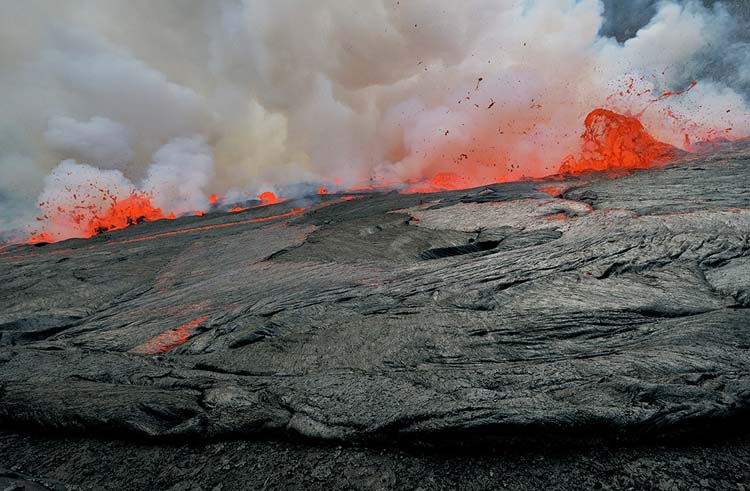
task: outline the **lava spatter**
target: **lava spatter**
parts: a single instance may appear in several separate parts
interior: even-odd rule
[[[598,108],[588,114],[585,120],[585,130],[581,137],[584,144],[579,157],[568,156],[560,167],[559,172],[565,174],[576,174],[589,171],[607,171],[646,168],[665,163],[683,152],[668,144],[658,141],[650,135],[636,117],[619,114],[606,109]]]
[[[261,206],[276,204],[282,201],[272,192],[268,191],[260,194],[258,197],[261,201]]]
[[[133,191],[125,199],[120,199],[105,189],[100,189],[101,195],[97,196],[80,196],[73,194],[72,199],[62,203],[39,203],[44,214],[36,220],[42,223],[42,228],[33,233],[27,242],[33,244],[56,241],[60,238],[55,230],[62,229],[66,230],[66,236],[70,236],[69,230],[75,230],[75,235],[84,238],[146,222],[164,219],[175,219],[174,213],[166,214],[159,208],[152,204],[151,197],[148,193]]]
[[[165,215],[162,210],[153,206],[149,196],[144,193],[133,193],[127,199],[120,201],[114,200],[111,206],[103,216],[94,216],[88,225],[87,234],[92,235],[109,231],[124,228],[133,225],[164,218],[175,219],[173,214]]]

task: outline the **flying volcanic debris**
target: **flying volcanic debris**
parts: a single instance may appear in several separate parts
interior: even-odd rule
[[[646,165],[705,141],[743,138],[750,135],[750,64],[747,8],[742,2],[565,0],[380,1],[356,4],[331,0],[255,0],[134,2],[78,0],[67,2],[6,2],[0,22],[0,90],[0,238],[45,241],[87,236],[142,221],[206,212],[221,194],[227,204],[268,196],[291,197],[293,183],[310,183],[308,191],[389,186],[406,191],[433,191],[545,176],[559,172]],[[632,137],[592,137],[603,124],[636,133]],[[641,155],[635,159],[617,157],[612,143],[635,139],[625,153]]]

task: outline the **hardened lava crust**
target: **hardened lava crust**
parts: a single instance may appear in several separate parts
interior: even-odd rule
[[[179,445],[207,445],[227,459],[237,445],[261,446],[279,458],[298,459],[290,445],[308,446],[313,453],[376,456],[402,448],[432,448],[431,466],[453,448],[525,447],[526,456],[537,445],[632,445],[674,437],[686,439],[745,425],[750,397],[750,149],[738,145],[688,157],[660,169],[641,170],[615,178],[602,174],[493,185],[469,190],[430,194],[377,193],[318,196],[235,213],[219,213],[147,223],[85,240],[11,247],[0,250],[0,418],[5,428],[0,455],[24,464],[67,448],[90,453],[103,439],[150,448],[147,452],[189,452]],[[743,443],[721,458],[747,460],[747,447]],[[116,489],[111,482],[88,480],[96,487]],[[54,468],[35,467],[55,479]]]

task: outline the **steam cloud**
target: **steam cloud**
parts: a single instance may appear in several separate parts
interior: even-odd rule
[[[0,35],[0,236],[17,234],[35,222],[37,201],[64,202],[74,190],[94,181],[119,197],[135,190],[153,193],[155,206],[177,214],[206,208],[208,192],[250,196],[275,184],[340,179],[346,186],[371,179],[404,181],[450,171],[462,175],[470,184],[553,173],[563,158],[577,149],[583,118],[595,107],[642,114],[643,123],[656,138],[678,146],[713,136],[750,136],[750,47],[747,6],[742,2],[571,0],[389,0],[362,2],[331,0],[227,0],[219,1],[75,0],[67,2],[1,0]],[[667,90],[682,90],[694,79],[699,84],[687,94],[648,104]]]

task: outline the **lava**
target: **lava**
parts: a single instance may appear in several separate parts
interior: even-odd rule
[[[272,192],[268,191],[260,194],[258,197],[261,201],[261,206],[265,206],[279,203],[282,201]]]
[[[56,206],[51,203],[39,203],[44,212],[43,216],[36,219],[41,222],[45,222],[45,229],[34,232],[27,242],[33,244],[53,242],[57,239],[56,228],[63,227],[76,229],[79,236],[87,238],[99,234],[150,221],[175,218],[174,214],[165,214],[151,203],[151,196],[146,193],[133,191],[124,199],[119,199],[107,190],[100,189],[101,195],[94,198],[87,196],[83,197],[73,194],[72,202]],[[102,202],[109,202],[108,206],[102,206]]]
[[[99,244],[73,249],[63,249],[47,251],[43,253],[37,253],[12,255],[8,255],[3,259],[9,259],[13,260],[50,255],[54,255],[71,253],[80,250],[87,250],[101,246],[113,246],[146,241],[166,237],[237,226],[256,223],[260,223],[293,216],[304,212],[308,209],[303,207],[301,208],[295,208],[287,212],[270,216],[253,218],[231,222],[200,226],[164,232],[128,239],[110,241],[103,244]],[[340,201],[349,201],[345,197]]]
[[[589,113],[585,120],[585,130],[581,137],[583,144],[581,155],[577,158],[572,156],[567,157],[560,167],[559,172],[563,174],[577,174],[589,171],[609,171],[621,169],[629,169],[648,168],[658,164],[665,163],[677,156],[681,151],[677,148],[654,139],[645,129],[637,118],[616,113],[606,109],[599,108]]]
[[[174,231],[164,232],[136,238],[107,243],[111,245],[124,244],[149,240],[157,238],[196,232],[235,226],[254,223],[260,223],[278,219],[285,218],[304,212],[308,208],[295,208],[285,213],[263,217],[253,218],[241,221],[194,227]]]
[[[648,133],[637,116],[625,115],[601,107],[590,112],[585,119],[580,152],[567,156],[559,166],[554,167],[554,161],[547,164],[550,169],[557,169],[557,174],[579,174],[591,171],[604,171],[611,172],[651,167],[667,163],[682,153],[680,149],[657,140]],[[119,199],[108,191],[96,188],[101,195],[82,196],[72,193],[72,199],[60,206],[40,202],[44,215],[36,220],[46,223],[44,228],[34,233],[27,242],[33,244],[53,242],[71,236],[69,232],[59,233],[62,229],[75,230],[79,237],[87,237],[145,222],[174,217],[153,206],[149,194],[134,191],[124,199]],[[396,188],[405,193],[429,193],[462,189],[494,183],[529,179],[526,175],[510,174],[522,164],[505,162],[502,154],[496,154],[490,140],[485,150],[465,150],[473,154],[471,158],[460,149],[454,149],[445,155],[460,155],[452,162],[458,167],[453,171],[439,171],[427,179],[407,179],[403,182],[371,180],[343,191],[354,192],[383,190]],[[283,202],[274,192],[266,191],[257,196],[262,207]],[[226,196],[212,193],[207,201],[212,208],[220,205]],[[686,93],[694,87],[694,83],[684,90],[664,93],[652,102],[656,102],[664,98]],[[559,195],[561,191],[554,185],[539,190],[552,195]],[[245,211],[252,207],[239,204],[226,211],[234,213]],[[696,146],[685,133],[685,147],[691,150]],[[329,188],[322,186],[316,191],[320,195],[329,195]],[[676,121],[683,121],[667,109],[667,116]],[[192,213],[199,217],[205,215],[205,211],[197,210]],[[483,141],[487,138],[503,138],[499,136],[480,135]],[[482,167],[484,161],[497,163]],[[340,178],[334,178],[334,183],[340,182]]]
[[[194,335],[197,327],[208,319],[208,315],[204,315],[173,329],[165,332],[132,349],[131,352],[141,354],[151,355],[165,353],[186,342]]]
[[[44,224],[44,228],[32,233],[26,243],[31,244],[53,243],[62,238],[57,230],[65,230],[64,238],[71,237],[69,230],[75,230],[75,236],[85,238],[143,223],[163,219],[175,219],[174,213],[165,214],[160,208],[153,206],[149,193],[133,191],[124,199],[120,199],[107,189],[102,189],[92,184],[92,188],[96,189],[96,194],[80,195],[72,192],[70,200],[63,204],[39,203],[44,215],[36,219]],[[260,194],[258,198],[261,202],[260,207],[283,202],[275,194],[269,191]],[[221,194],[211,194],[208,201],[210,206],[215,206],[225,198]],[[235,213],[248,210],[249,207],[236,206],[227,211]],[[201,209],[191,214],[201,217],[207,213]]]
[[[569,187],[568,185],[552,185],[550,186],[538,188],[538,191],[549,195],[553,197],[558,197],[562,195]]]
[[[112,205],[103,216],[96,216],[89,222],[87,232],[92,235],[109,231],[123,228],[148,221],[152,221],[164,218],[174,219],[174,214],[166,215],[160,209],[153,206],[148,196],[144,194],[133,193],[127,199],[120,201],[114,200]]]
[[[448,172],[439,172],[426,182],[414,185],[406,189],[404,192],[409,193],[427,193],[451,190],[466,188],[471,186],[471,182],[466,180],[467,178],[456,173]]]

